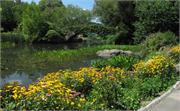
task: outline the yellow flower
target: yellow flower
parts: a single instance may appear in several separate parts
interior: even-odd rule
[[[116,78],[112,76],[109,76],[109,79],[112,80],[116,80]]]
[[[74,102],[71,102],[71,105],[74,105]]]
[[[180,44],[176,46],[175,46],[170,49],[170,52],[175,53],[180,53]]]
[[[143,74],[152,75],[163,74],[164,72],[162,71],[166,70],[164,69],[169,70],[166,68],[170,67],[174,67],[173,66],[172,60],[168,57],[162,55],[159,55],[155,56],[150,59],[146,61],[141,61],[138,63],[134,65],[133,64],[134,70],[135,73],[139,73]]]
[[[16,94],[14,94],[13,97],[15,100],[17,99],[18,95]]]
[[[85,102],[86,101],[85,98],[80,98],[80,102]]]
[[[78,103],[78,107],[81,107],[81,104]]]
[[[79,80],[82,84],[84,82],[84,78],[80,78]]]

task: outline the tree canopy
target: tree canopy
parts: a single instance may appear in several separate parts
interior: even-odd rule
[[[159,0],[148,2],[150,1],[129,1],[107,0],[96,0],[92,11],[83,9],[79,7],[71,5],[65,6],[61,0],[42,0],[38,3],[25,3],[20,0],[0,0],[1,5],[0,9],[1,17],[1,32],[15,32],[23,34],[26,40],[31,42],[46,41],[51,41],[51,39],[65,40],[65,36],[72,35],[70,36],[75,36],[80,33],[86,35],[95,33],[99,36],[104,36],[111,35],[108,37],[113,37],[113,40],[115,40],[115,43],[133,43],[131,42],[139,43],[143,41],[149,34],[154,33],[160,31],[160,32],[171,31],[178,35],[179,17],[179,1],[163,1]],[[92,23],[92,18],[100,18],[101,24]],[[101,37],[103,39],[107,37]]]

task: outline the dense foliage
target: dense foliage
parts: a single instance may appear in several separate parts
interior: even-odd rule
[[[8,1],[4,2],[5,1],[0,1],[1,7],[1,12],[0,10],[1,18],[1,24],[2,28],[1,26],[1,31],[7,31],[5,32],[10,31],[12,31],[14,27],[15,28],[17,26],[15,16],[14,11],[12,7],[16,6],[14,5],[16,4],[12,1]],[[7,10],[4,10],[5,9]]]
[[[169,31],[168,32],[164,32],[164,33],[161,32],[153,33],[146,37],[146,38],[142,43],[141,45],[143,45],[141,46],[145,48],[141,49],[149,52],[152,51],[156,51],[160,49],[161,49],[161,50],[167,46],[171,46],[178,43],[178,37],[173,33]]]
[[[166,1],[158,0],[150,2],[151,1],[127,1],[107,0],[97,0],[95,3],[94,9],[94,13],[99,16],[103,24],[114,26],[118,28],[119,32],[123,32],[124,36],[119,35],[119,40],[118,38],[117,43],[130,43],[133,38],[135,43],[139,43],[143,41],[147,35],[160,31],[162,32],[170,30],[171,31],[178,35],[178,31],[179,17],[179,2],[177,1]]]
[[[143,40],[145,39],[146,35],[159,31],[163,32],[169,30],[177,34],[178,36],[178,30],[177,30],[179,26],[179,2],[177,1],[167,1],[157,0],[155,1],[150,1],[152,2],[146,1],[136,2],[136,7],[135,12],[138,19],[135,23],[135,33],[134,31],[135,39],[134,37],[135,42],[139,43]]]
[[[91,17],[91,13],[87,10],[84,10],[78,7],[70,5],[66,7],[62,4],[61,0],[42,0],[37,4],[33,3],[33,2],[29,4],[21,2],[7,1],[3,0],[1,5],[2,21],[1,20],[2,26],[2,27],[1,31],[5,31],[5,32],[9,31],[13,31],[13,30],[19,33],[22,33],[25,40],[29,42],[48,41],[56,41],[63,42],[65,41],[72,36],[76,37],[77,33],[76,35],[71,35],[70,37],[66,37],[64,36],[69,36],[69,33],[74,33],[74,30],[71,30],[72,25],[73,26],[83,25],[87,24],[86,25],[90,24]]]
[[[94,11],[95,15],[99,16],[101,21],[105,24],[110,26],[114,26],[114,27],[118,28],[117,35],[116,35],[118,39],[115,40],[117,44],[118,43],[130,43],[132,40],[132,34],[134,30],[134,26],[132,25],[133,23],[136,19],[134,13],[134,11],[135,5],[133,1],[126,1],[108,0],[98,0],[96,1],[95,2]]]
[[[106,0],[96,0],[94,6],[93,11],[85,10],[76,6],[68,5],[70,6],[64,6],[62,0],[40,0],[39,4],[31,3],[26,3],[18,1],[8,0],[10,1],[2,0],[1,3],[1,13],[2,17],[1,22],[2,26],[1,28],[1,32],[6,32],[13,31],[24,34],[24,39],[29,42],[50,42],[55,43],[66,42],[74,42],[88,40],[83,38],[89,37],[88,39],[101,42],[110,43],[123,44],[134,43],[132,42],[138,43],[142,42],[149,34],[154,33],[160,31],[160,32],[171,31],[177,35],[178,35],[178,28],[179,20],[178,5],[179,7],[178,1],[163,1],[159,0],[150,2],[146,1],[138,2],[140,1],[128,1]],[[93,18],[99,18],[100,23],[92,23]],[[79,37],[80,34],[83,37]]]
[[[136,64],[134,63],[138,62],[138,57],[129,56],[123,55],[119,55],[121,56],[117,56],[107,59],[103,59],[97,60],[92,62],[92,66],[94,67],[101,68],[111,65],[110,66],[123,68],[127,70],[131,70],[132,68],[132,64]]]

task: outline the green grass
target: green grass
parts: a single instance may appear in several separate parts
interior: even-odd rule
[[[139,48],[139,46],[135,45],[98,45],[100,46],[95,46],[91,47],[83,48],[71,50],[61,50],[45,51],[39,51],[35,53],[35,56],[41,58],[55,59],[68,60],[70,59],[71,61],[72,58],[77,59],[78,57],[89,56],[95,55],[96,52],[100,50],[107,49],[115,49],[113,48],[125,50],[137,51]]]

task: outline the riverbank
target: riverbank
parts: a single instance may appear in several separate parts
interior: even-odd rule
[[[71,69],[76,70],[82,67],[86,67],[91,66],[91,61],[95,60],[100,58],[96,56],[96,51],[105,49],[109,49],[114,48],[126,50],[134,50],[134,51],[138,49],[138,46],[124,45],[108,45],[90,46],[86,46],[79,44],[68,44],[62,45],[64,44],[57,45],[43,44],[28,46],[30,45],[24,45],[20,46],[16,44],[12,45],[5,44],[7,48],[2,49],[1,52],[2,53],[1,58],[1,85],[9,81],[18,80],[16,81],[20,81],[24,84],[27,85],[30,83],[34,82],[40,77],[41,77],[47,73],[57,71],[61,69]]]
[[[107,109],[110,110],[114,109],[123,110],[137,110],[142,106],[142,102],[146,101],[150,98],[154,98],[158,96],[162,92],[166,90],[175,83],[179,79],[179,75],[175,70],[175,57],[171,54],[176,54],[180,52],[180,48],[179,45],[169,49],[169,54],[161,53],[157,54],[145,59],[143,59],[135,63],[133,61],[131,66],[127,66],[131,68],[124,68],[124,66],[117,67],[111,66],[106,66],[102,68],[86,67],[81,68],[77,70],[61,70],[54,72],[48,73],[43,77],[36,82],[29,85],[25,86],[17,82],[12,82],[7,84],[2,87],[1,92],[5,95],[1,98],[4,104],[1,104],[1,107],[9,110],[14,109],[24,109],[28,110],[35,109],[39,110],[43,109],[50,110],[66,110],[70,109],[93,110],[103,110]],[[112,61],[109,58],[108,61]],[[124,64],[128,64],[125,61]],[[118,59],[123,59],[121,58],[115,58]],[[123,58],[126,59],[131,59],[129,58]]]

